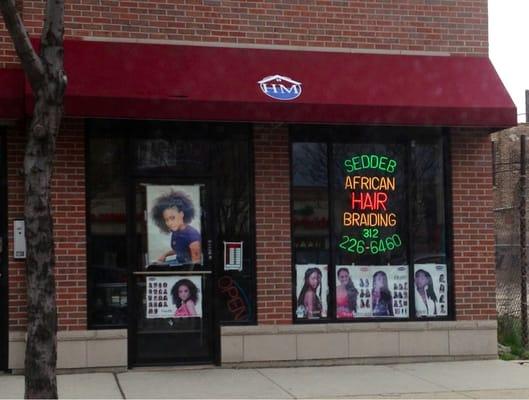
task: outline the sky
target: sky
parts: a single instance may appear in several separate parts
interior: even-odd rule
[[[489,6],[489,56],[502,81],[516,105],[518,114],[518,122],[526,122],[525,107],[525,90],[529,88],[529,0],[488,0]]]

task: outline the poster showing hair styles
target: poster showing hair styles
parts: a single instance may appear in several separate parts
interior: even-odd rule
[[[339,265],[336,268],[336,282],[337,286],[336,295],[336,314],[338,319],[369,318],[407,318],[409,314],[409,300],[408,265],[361,266]]]
[[[414,264],[414,271],[415,308],[417,317],[443,317],[448,315],[447,275],[447,269],[446,264]]]
[[[146,185],[146,193],[147,245],[147,265],[165,264],[171,266],[176,266],[190,264],[202,264],[201,212],[200,203],[200,185],[177,186],[173,185]]]
[[[328,309],[327,303],[328,291],[328,265],[307,264],[302,265],[296,265],[296,319],[313,319],[326,318]]]
[[[187,275],[183,276],[148,276],[146,279],[146,319],[163,318],[177,318],[202,317],[202,283],[201,276],[197,275]]]

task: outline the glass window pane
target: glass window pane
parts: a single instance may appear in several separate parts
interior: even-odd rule
[[[411,129],[407,132],[379,129],[372,130],[360,128],[352,143],[350,130],[326,131],[330,148],[324,143],[292,143],[292,220],[296,305],[295,319],[310,318],[298,308],[310,306],[323,316],[324,312],[338,320],[425,317],[448,317],[450,273],[446,259],[445,195],[444,191],[443,140],[439,132]],[[307,304],[303,295],[303,288],[310,284],[310,278],[303,274],[310,268],[313,273],[315,303]],[[331,224],[326,218],[330,212]],[[335,305],[335,310],[325,308]]]
[[[210,143],[208,140],[184,139],[179,135],[175,137],[167,137],[138,139],[135,143],[138,170],[154,172],[158,170],[165,173],[170,170],[176,174],[183,175],[196,175],[200,173],[208,173],[211,167],[210,154]],[[184,135],[188,135],[193,132],[191,130],[181,133]],[[174,134],[179,132],[170,132]]]
[[[216,229],[215,241],[217,258],[215,265],[220,278],[210,286],[222,300],[216,310],[221,322],[252,323],[256,320],[255,297],[254,238],[251,203],[252,189],[252,168],[251,137],[248,126],[231,124],[170,123],[137,121],[133,123],[108,121],[92,122],[91,129],[101,136],[88,138],[87,176],[89,196],[89,280],[88,285],[89,327],[126,326],[128,268],[135,269],[146,264],[145,256],[148,243],[144,216],[147,205],[145,192],[137,189],[134,200],[135,237],[133,241],[136,245],[134,259],[127,262],[127,244],[133,236],[127,236],[126,202],[129,191],[127,182],[141,183],[143,178],[169,185],[172,177],[182,178],[183,186],[196,178],[208,184],[211,189],[206,202],[215,212],[207,213]],[[242,242],[242,271],[222,267],[223,242]]]
[[[448,316],[448,274],[446,262],[445,237],[445,209],[442,138],[430,139],[432,140],[417,141],[412,148],[412,161],[416,184],[412,203],[413,211],[413,221],[412,232],[414,239],[414,269],[415,303],[417,317],[437,317]]]
[[[253,238],[250,227],[251,216],[250,201],[251,170],[250,165],[250,145],[247,136],[212,142],[212,170],[215,175],[214,183],[216,196],[214,200],[216,213],[216,226],[218,231],[217,252],[224,257],[225,242],[234,243],[242,242],[242,270],[223,268],[219,273],[215,288],[218,305],[219,319],[223,322],[229,322],[242,323],[255,321],[254,265],[253,248]]]
[[[127,322],[127,285],[126,262],[126,228],[124,164],[124,140],[113,138],[99,138],[89,137],[88,177],[89,209],[89,227],[90,233],[88,250],[90,263],[88,267],[89,283],[89,325],[93,327],[98,326],[124,326]]]
[[[407,264],[406,244],[407,220],[407,181],[405,163],[406,146],[394,144],[351,144],[341,143],[333,145],[334,156],[333,175],[333,209],[336,240],[335,252],[337,264],[376,265],[399,264]]]
[[[337,318],[347,319],[354,318],[386,317],[405,318],[409,316],[409,293],[407,249],[407,201],[406,146],[401,144],[347,143],[333,143],[332,188],[334,235],[333,251],[335,255]]]
[[[296,284],[296,312],[295,316],[297,320],[328,318],[329,289],[328,282],[329,249],[329,240],[328,217],[329,213],[328,194],[327,145],[323,143],[293,143],[292,159],[293,171],[292,199],[293,209],[292,218]]]
[[[217,279],[216,296],[219,305],[219,320],[223,322],[250,322],[255,320],[255,300],[252,277],[248,274],[244,274],[232,271],[226,271]]]
[[[328,251],[329,247],[328,217],[329,213],[327,175],[327,145],[323,143],[293,143],[293,174],[292,200],[293,208],[292,222],[293,228],[293,242],[296,264],[329,264],[329,259]]]

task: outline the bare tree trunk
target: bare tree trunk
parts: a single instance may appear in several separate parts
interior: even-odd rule
[[[63,68],[64,0],[47,0],[46,5],[45,20],[41,41],[41,50],[38,56],[34,50],[13,0],[0,0],[0,9],[35,97],[35,105],[31,122],[27,132],[27,141],[24,162],[25,184],[25,214],[27,253],[26,262],[28,315],[25,366],[25,398],[57,398],[56,364],[57,356],[57,322],[53,225],[50,202],[52,172],[57,137],[63,115],[63,100],[66,83],[66,78]]]
[[[56,334],[57,330],[56,294],[54,270],[55,263],[53,232],[53,223],[50,204],[50,192],[52,173],[52,164],[60,118],[62,114],[62,106],[46,104],[46,95],[40,95],[37,101],[32,122],[29,128],[24,162],[25,178],[25,213],[27,250],[26,269],[27,279],[28,325],[25,364],[25,398],[57,398],[56,366],[57,350]]]
[[[58,133],[63,114],[63,99],[66,81],[63,69],[63,38],[62,9],[59,18],[61,23],[54,27],[54,16],[49,15],[51,7],[48,7],[48,17],[42,38],[41,60],[43,64],[45,82],[37,92],[33,118],[29,129],[24,162],[25,182],[25,211],[27,250],[28,336],[25,361],[25,398],[57,398],[56,366],[57,350],[56,334],[57,330],[56,291],[54,272],[55,260],[53,230],[53,221],[50,202],[52,171]]]

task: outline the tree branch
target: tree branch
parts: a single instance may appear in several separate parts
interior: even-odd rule
[[[48,0],[46,3],[46,16],[43,28],[41,39],[43,47],[52,46],[58,46],[63,47],[64,25],[64,0]]]
[[[43,83],[44,79],[44,69],[41,61],[30,42],[29,36],[24,26],[19,13],[16,8],[14,0],[0,0],[0,10],[3,16],[4,21],[12,39],[18,56],[34,93],[36,93],[39,88]]]
[[[48,99],[62,106],[65,89],[66,89],[67,79],[64,69],[64,0],[47,0],[45,18],[41,39],[41,52],[40,56],[49,87],[49,92],[54,94]]]

